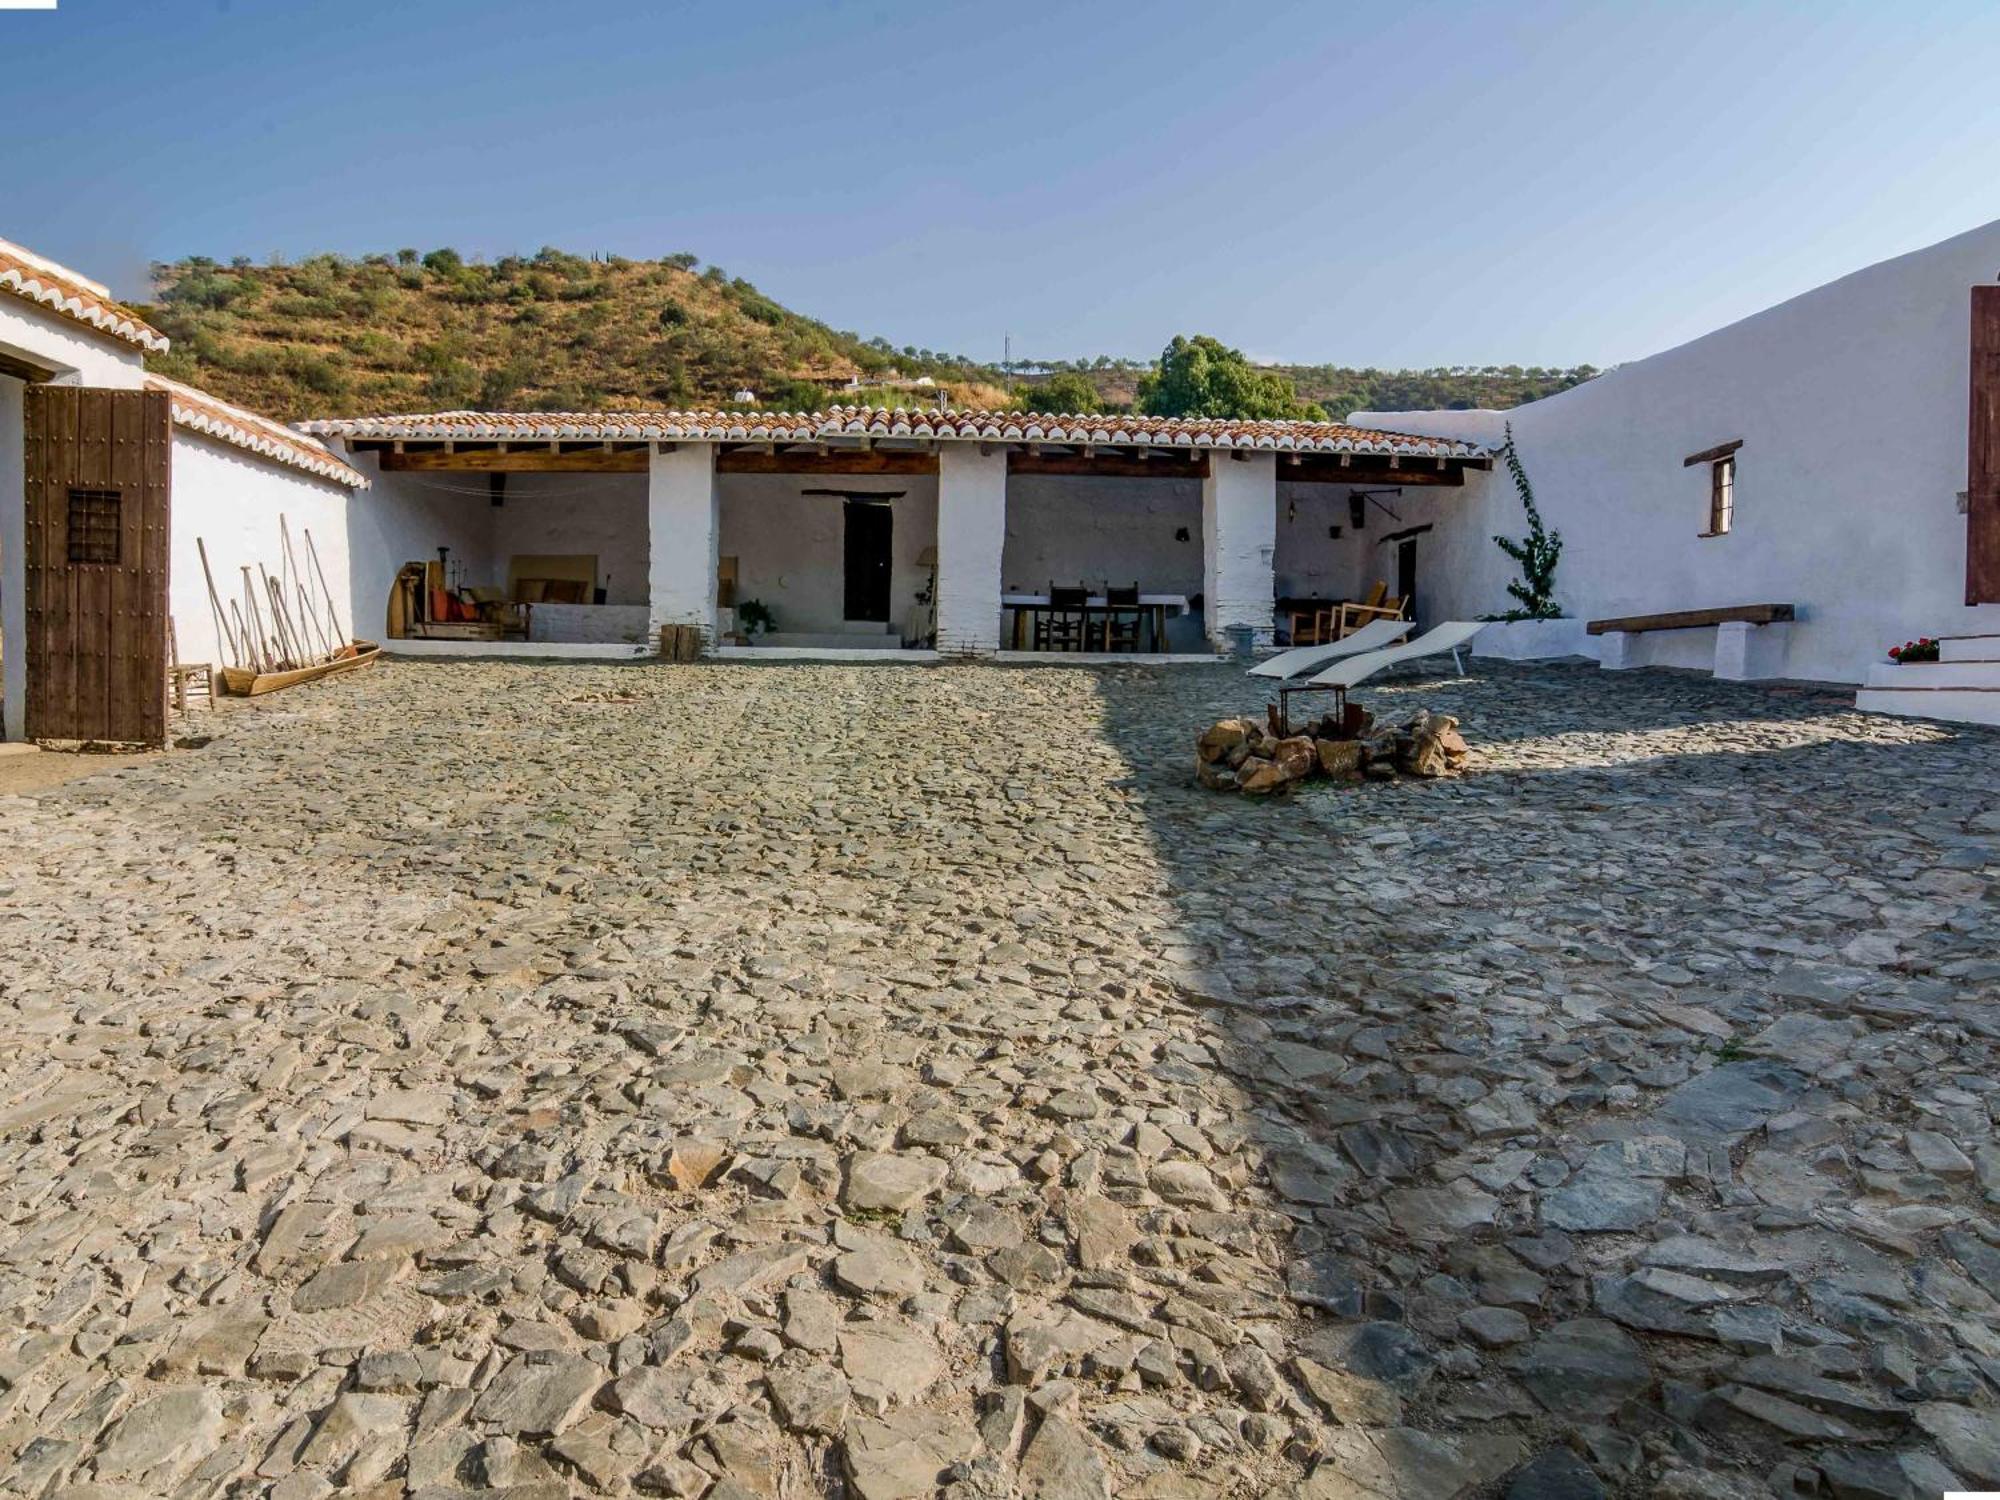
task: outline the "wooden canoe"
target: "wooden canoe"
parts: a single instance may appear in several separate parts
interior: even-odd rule
[[[382,653],[378,643],[356,640],[331,659],[304,667],[279,672],[261,672],[227,665],[220,669],[225,691],[232,696],[254,697],[369,665]]]

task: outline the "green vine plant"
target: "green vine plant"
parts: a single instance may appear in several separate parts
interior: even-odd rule
[[[1500,549],[1520,567],[1521,576],[1507,585],[1507,592],[1518,604],[1497,618],[1504,620],[1559,619],[1563,613],[1554,598],[1554,577],[1562,546],[1561,532],[1548,530],[1543,523],[1526,470],[1520,459],[1510,423],[1506,424],[1502,457],[1522,502],[1528,522],[1528,534],[1521,540],[1496,534],[1493,539]]]

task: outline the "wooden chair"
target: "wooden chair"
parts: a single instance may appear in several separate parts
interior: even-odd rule
[[[210,711],[215,707],[214,694],[213,667],[211,663],[186,663],[178,661],[177,637],[170,619],[168,625],[168,641],[167,694],[171,713],[188,714],[193,699],[200,698]]]
[[[1139,599],[1140,591],[1137,582],[1126,588],[1113,587],[1107,582],[1104,589],[1106,604],[1102,635],[1103,649],[1108,652],[1139,652],[1141,645],[1144,615]]]
[[[1295,609],[1289,611],[1289,625],[1288,629],[1290,644],[1295,647],[1323,644],[1328,638],[1323,632],[1328,628],[1324,622],[1330,614],[1330,610],[1319,608]]]
[[[1315,621],[1316,644],[1330,643],[1343,638],[1345,632],[1339,629],[1338,621],[1341,610],[1346,607],[1344,602],[1330,605],[1317,611]],[[1378,607],[1386,594],[1387,584],[1378,581],[1360,603],[1367,607]]]
[[[1051,582],[1049,590],[1050,604],[1036,616],[1034,649],[1041,651],[1082,651],[1086,648],[1089,592],[1086,587],[1060,587]]]
[[[1404,602],[1400,597],[1386,597],[1386,584],[1378,582],[1373,588],[1365,602],[1341,604],[1334,613],[1334,632],[1332,639],[1342,639],[1372,621],[1382,619],[1396,620],[1403,618]]]

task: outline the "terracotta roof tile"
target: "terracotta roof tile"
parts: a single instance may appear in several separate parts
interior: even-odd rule
[[[744,413],[707,410],[549,413],[485,413],[464,411],[309,420],[300,429],[320,435],[372,440],[811,441],[852,437],[1236,449],[1407,457],[1485,459],[1491,454],[1478,444],[1325,422],[1275,421],[840,407],[813,413]]]
[[[276,462],[352,488],[367,488],[369,479],[339,459],[320,442],[269,419],[172,380],[148,374],[145,387],[169,394],[173,421],[180,426]]]
[[[169,348],[169,340],[117,303],[106,288],[11,243],[0,239],[0,290],[18,295],[148,351],[161,352]]]

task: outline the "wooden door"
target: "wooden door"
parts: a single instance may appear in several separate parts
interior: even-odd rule
[[[849,499],[845,502],[844,555],[844,620],[886,622],[890,620],[893,511],[889,505]]]
[[[24,392],[25,460],[26,731],[30,738],[164,744],[171,448],[169,397],[164,393],[31,384]]]
[[[1972,288],[1970,398],[1968,445],[1967,605],[2000,601],[2000,286],[1979,286]]]

